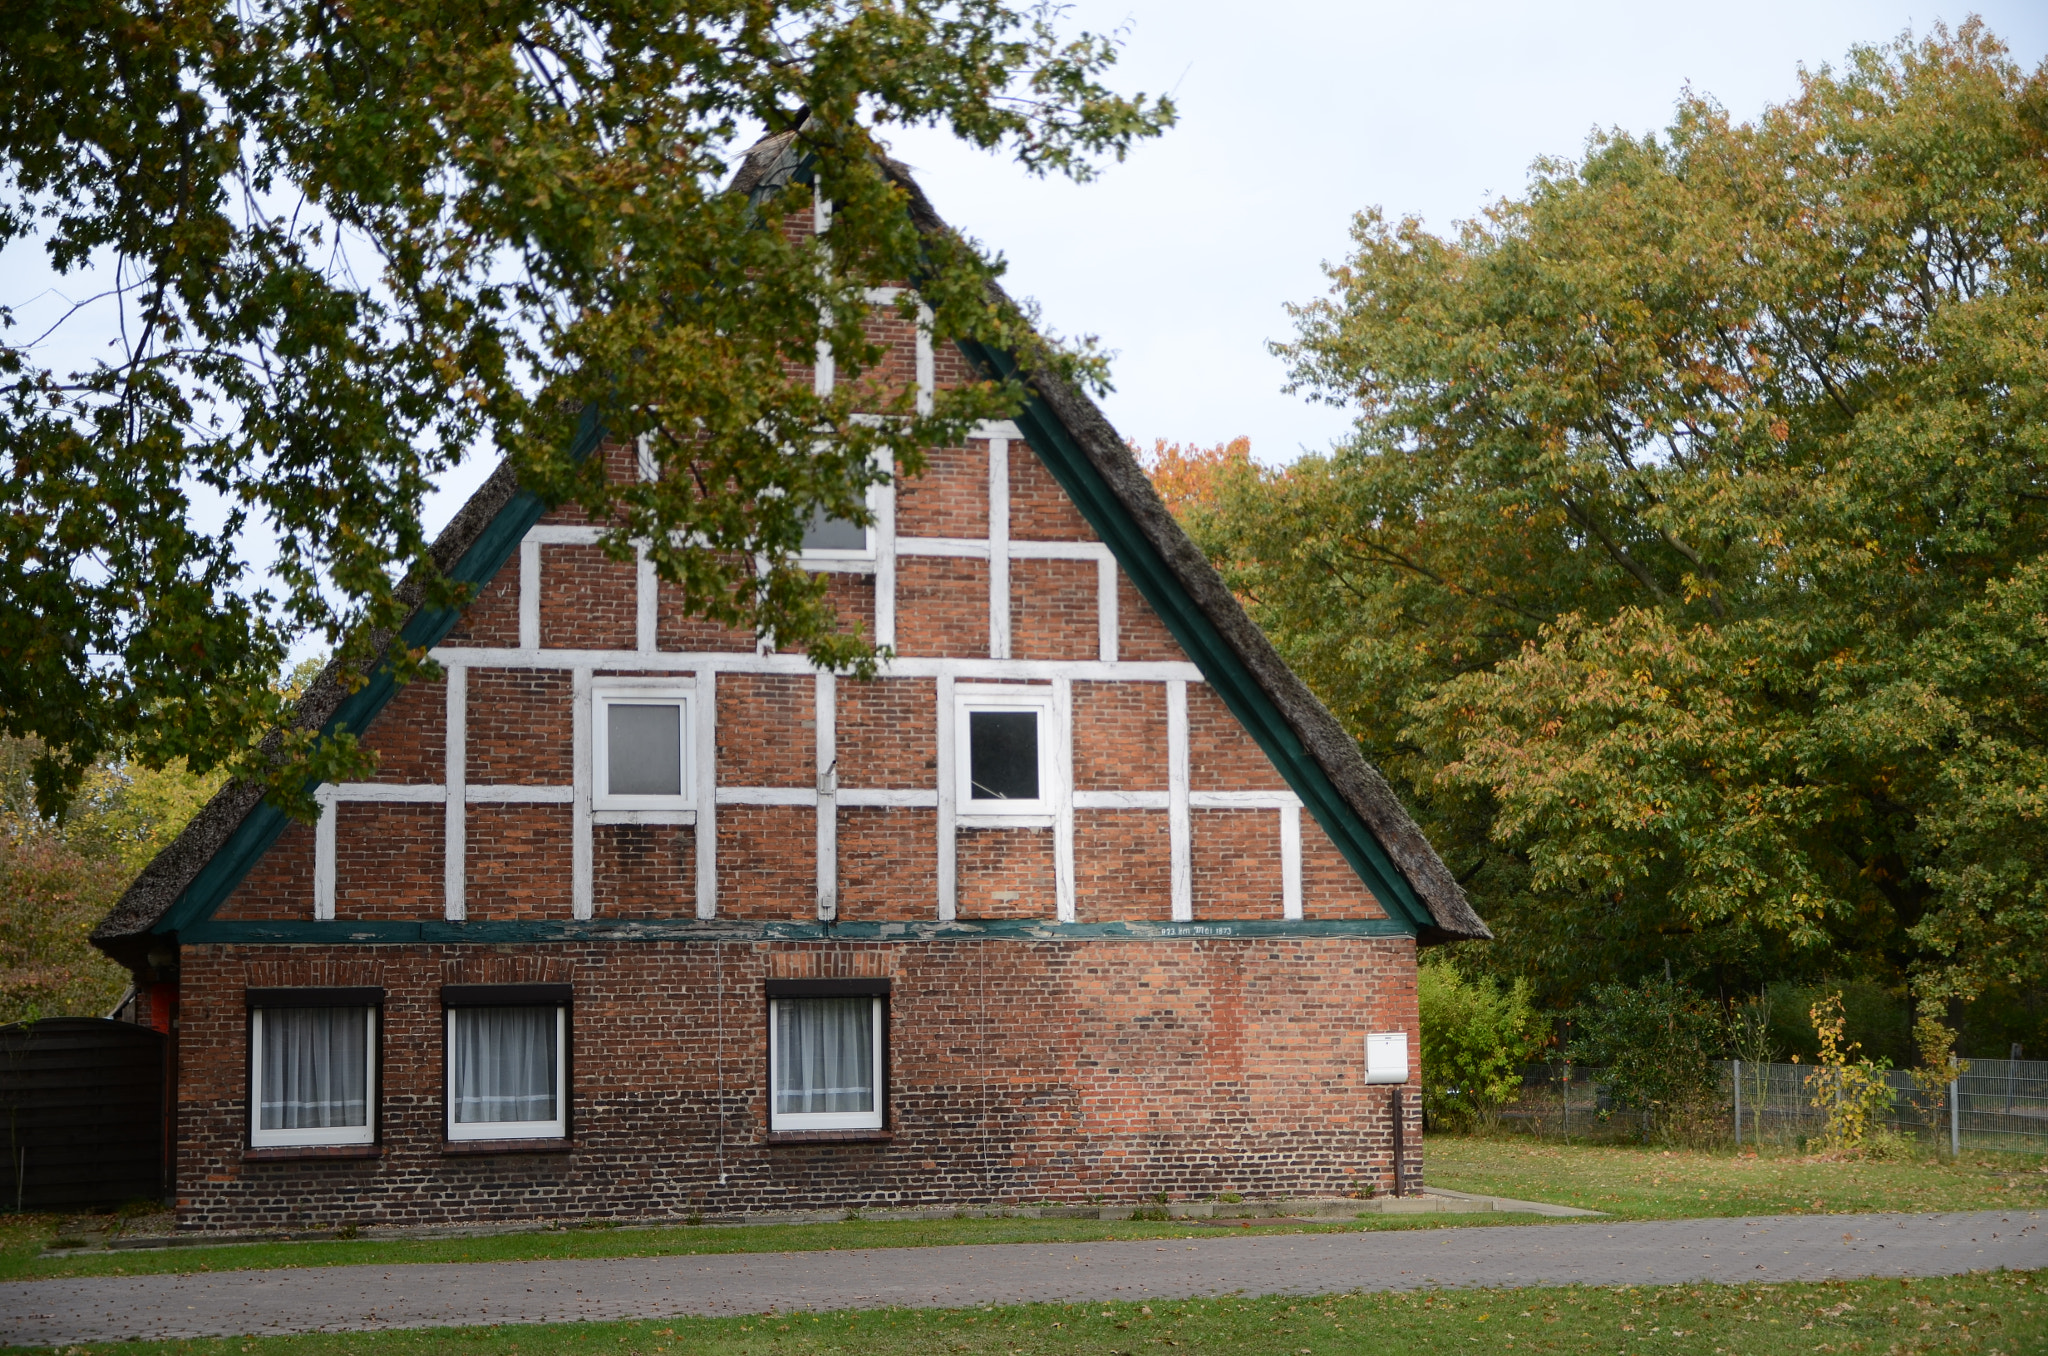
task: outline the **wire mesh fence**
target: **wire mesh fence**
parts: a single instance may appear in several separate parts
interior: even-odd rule
[[[2048,1061],[1976,1060],[1951,1089],[1922,1090],[1907,1070],[1891,1070],[1883,1074],[1893,1096],[1879,1118],[1893,1131],[1950,1149],[2048,1153]],[[1828,1120],[1824,1094],[1814,1080],[1814,1065],[1723,1061],[1719,1067],[1718,1106],[1709,1110],[1722,1136],[1742,1142],[1797,1146],[1822,1135]],[[1559,1064],[1526,1065],[1519,1095],[1500,1111],[1501,1122],[1544,1138],[1614,1140],[1648,1138],[1656,1127],[1649,1111],[1616,1104],[1603,1069]]]

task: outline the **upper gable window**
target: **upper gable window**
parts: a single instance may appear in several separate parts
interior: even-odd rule
[[[849,556],[872,556],[874,529],[849,519],[830,516],[820,507],[815,508],[802,538],[801,549],[804,555]]]
[[[956,690],[957,813],[966,817],[1048,816],[1054,810],[1056,765],[1053,756],[1057,727],[1053,696],[1046,687],[959,686]]]
[[[601,810],[680,809],[690,804],[693,783],[692,726],[693,688],[660,682],[609,684],[592,689],[595,766],[594,808]]]

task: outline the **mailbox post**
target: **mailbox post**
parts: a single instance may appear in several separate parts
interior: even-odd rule
[[[1393,1192],[1396,1197],[1404,1195],[1405,1143],[1404,1089],[1409,1077],[1408,1043],[1406,1031],[1368,1033],[1366,1037],[1366,1084],[1391,1086],[1390,1107],[1392,1121]]]

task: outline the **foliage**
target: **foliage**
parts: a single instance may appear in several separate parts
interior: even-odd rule
[[[35,776],[41,810],[56,814],[103,754],[267,777],[279,801],[308,816],[305,776],[346,781],[371,765],[356,743],[288,731],[271,677],[294,642],[317,634],[358,679],[377,661],[410,678],[427,657],[385,643],[414,600],[459,600],[430,558],[419,506],[435,477],[476,449],[504,454],[530,490],[612,525],[605,549],[628,560],[638,538],[687,609],[755,630],[832,668],[871,669],[870,641],[839,629],[820,580],[791,563],[813,511],[864,518],[867,485],[1018,403],[1018,382],[971,384],[919,409],[914,391],[877,385],[880,338],[868,289],[914,282],[919,295],[884,304],[913,322],[921,298],[937,339],[976,338],[1083,381],[1101,378],[1098,357],[1036,340],[1025,313],[988,290],[1001,265],[969,240],[923,236],[882,160],[889,126],[941,125],[977,148],[1009,150],[1027,172],[1080,178],[1173,120],[1167,100],[1120,96],[1102,84],[1116,40],[1059,30],[1060,10],[999,0],[646,0],[642,3],[206,0],[167,11],[122,0],[30,0],[0,31],[0,246],[43,249],[60,274],[101,260],[123,323],[113,356],[76,372],[48,367],[33,335],[8,336],[0,359],[0,732],[42,740]],[[658,475],[622,486],[568,453],[579,417],[594,407],[614,438],[644,441]],[[749,196],[725,192],[735,154],[762,129],[794,133],[792,170]],[[805,372],[821,341],[831,344],[840,384],[819,395]],[[825,236],[789,229],[819,192],[833,205]],[[252,535],[276,549],[266,583],[243,550]]]
[[[1970,1061],[1958,1057],[1956,1050],[1957,1034],[1941,1017],[1932,1004],[1923,1008],[1913,1028],[1919,1051],[1919,1063],[1908,1072],[1916,1093],[1915,1103],[1936,1145],[1947,1142],[1943,1132],[1950,1087],[1970,1069]]]
[[[1853,1058],[1860,1045],[1845,1038],[1846,1021],[1840,994],[1829,994],[1811,1007],[1810,1016],[1821,1045],[1816,1067],[1804,1082],[1814,1107],[1826,1117],[1822,1139],[1828,1152],[1853,1155],[1862,1153],[1871,1134],[1884,1128],[1884,1119],[1895,1099],[1884,1074],[1890,1062]]]
[[[1717,1008],[1691,989],[1669,980],[1653,979],[1634,986],[1613,982],[1593,986],[1573,1017],[1574,1040],[1569,1054],[1575,1063],[1604,1068],[1615,1106],[1646,1113],[1654,1130],[1667,1138],[1687,1138],[1700,1131],[1718,1106],[1718,1070],[1725,1038],[1724,1018]]]
[[[1809,1062],[1819,1057],[1822,1043],[1810,1015],[1815,1004],[1831,995],[1839,997],[1844,1021],[1844,1039],[1856,1041],[1867,1054],[1886,1057],[1896,1067],[1911,1063],[1914,1057],[1913,1009],[1902,993],[1869,981],[1848,980],[1819,983],[1776,982],[1765,987],[1771,1004],[1770,1036],[1781,1050]]]
[[[1521,1066],[1532,1059],[1544,1040],[1543,1023],[1530,1004],[1527,984],[1518,980],[1504,987],[1488,977],[1465,978],[1447,964],[1427,961],[1417,970],[1421,1034],[1421,1087],[1424,1111],[1433,1127],[1494,1126],[1502,1106],[1520,1092]]]
[[[1746,125],[1688,92],[1664,135],[1597,134],[1579,162],[1543,161],[1527,191],[1445,237],[1364,211],[1328,297],[1297,309],[1298,337],[1281,348],[1301,392],[1358,410],[1355,432],[1341,449],[1266,478],[1236,477],[1190,525],[1277,643],[1396,785],[1502,940],[1476,963],[1528,977],[1546,1004],[1663,968],[1724,994],[1772,979],[1848,972],[1950,1001],[2048,976],[2048,292],[2048,71],[2028,77],[1974,21],[1802,74],[1799,94]]]
[[[1149,452],[1134,442],[1127,444],[1170,510],[1179,516],[1213,507],[1227,482],[1242,476],[1258,477],[1263,472],[1251,461],[1249,437],[1240,437],[1208,447],[1170,442],[1158,438]]]
[[[177,763],[162,769],[102,763],[91,769],[63,819],[46,819],[37,810],[31,772],[38,750],[28,741],[0,738],[0,1024],[54,1016],[101,1016],[118,1002],[129,980],[125,972],[91,946],[87,938],[143,865],[177,834],[219,786],[221,775],[199,776]]]

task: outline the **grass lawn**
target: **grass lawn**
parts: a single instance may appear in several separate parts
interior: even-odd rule
[[[1629,1146],[1553,1144],[1528,1139],[1431,1136],[1426,1143],[1426,1177],[1432,1186],[1596,1209],[1624,1219],[1774,1214],[2048,1208],[2048,1170],[2038,1156],[1968,1154],[1954,1167],[1929,1160],[1872,1163],[1816,1161],[1787,1151],[1764,1150],[1762,1157],[1725,1151],[1662,1150]]]
[[[1491,1289],[1341,1296],[1002,1307],[973,1310],[902,1310],[452,1329],[205,1341],[97,1343],[63,1348],[67,1356],[427,1356],[431,1353],[473,1353],[477,1356],[655,1356],[828,1356],[835,1352],[871,1356],[1068,1356],[1131,1356],[1172,1350],[1302,1356],[1429,1351],[1657,1353],[1666,1356],[1809,1356],[1813,1353],[1968,1353],[2009,1356],[2048,1349],[2048,1303],[2038,1297],[2048,1272],[1987,1274],[1953,1279],[1752,1286]]]

